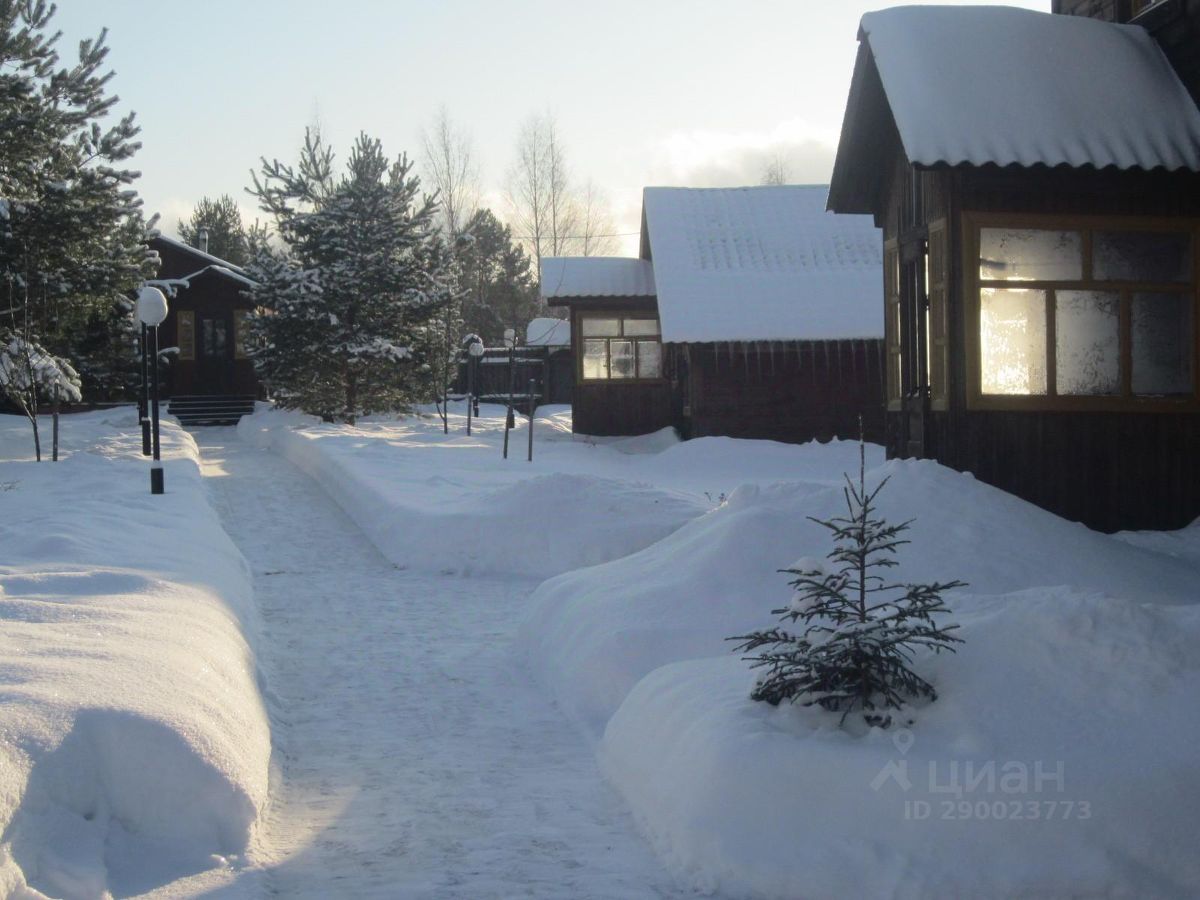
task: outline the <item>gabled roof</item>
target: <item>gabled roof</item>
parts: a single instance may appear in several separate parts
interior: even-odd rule
[[[857,180],[870,179],[868,159],[855,166],[853,157],[892,126],[870,121],[880,116],[880,93],[909,162],[920,166],[963,165],[1106,167],[1200,171],[1200,113],[1154,39],[1141,27],[1004,7],[896,7],[863,15],[859,33],[860,46],[831,188],[831,208],[849,212],[867,211],[867,191]]]
[[[643,252],[652,255],[663,339],[671,343],[770,340],[812,340],[880,337],[883,332],[882,309],[879,302],[882,280],[881,237],[869,216],[840,216],[825,212],[826,186],[772,186],[706,189],[650,187],[643,191]]]
[[[549,302],[582,297],[655,297],[655,282],[653,269],[650,263],[640,259],[621,257],[547,257],[542,259],[540,274],[541,296]]]
[[[171,279],[178,281],[190,281],[209,272],[223,278],[235,281],[247,287],[253,287],[257,284],[247,276],[244,269],[232,263],[202,251],[182,241],[157,233],[150,240],[151,245],[157,242],[194,259],[197,265],[196,271]]]

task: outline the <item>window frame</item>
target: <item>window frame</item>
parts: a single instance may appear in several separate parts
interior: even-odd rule
[[[1200,411],[1200,220],[1194,218],[962,212],[961,233],[965,323],[966,402],[968,410],[1025,411],[1139,411]],[[980,323],[981,289],[987,287],[1046,291],[1047,341],[1047,393],[1034,395],[983,394]],[[1119,294],[1119,356],[1121,393],[1114,395],[1058,395],[1055,374],[1055,291],[1108,291]],[[1134,293],[1176,293],[1192,298],[1192,387],[1190,396],[1136,395],[1132,393],[1131,300]],[[1082,278],[1078,280],[1051,280],[1005,281],[980,277],[980,241],[982,228],[1077,230],[1082,234]],[[1188,232],[1191,236],[1191,282],[1161,283],[1093,279],[1092,274],[1092,234],[1099,231],[1152,232]]]
[[[579,383],[586,385],[601,385],[660,384],[666,381],[663,372],[666,360],[661,333],[661,320],[654,312],[603,310],[581,310],[577,314],[573,329],[578,335],[578,348],[576,364],[576,376]],[[585,347],[588,340],[601,340],[605,341],[609,375],[601,378],[584,376]],[[634,377],[624,378],[611,376],[612,341],[631,342],[635,369]],[[659,346],[659,375],[647,378],[636,376],[639,343],[653,343]],[[615,319],[618,323],[617,334],[609,336],[588,336],[584,334],[583,322],[589,319]],[[657,333],[653,335],[625,335],[625,320],[647,320],[657,323]]]

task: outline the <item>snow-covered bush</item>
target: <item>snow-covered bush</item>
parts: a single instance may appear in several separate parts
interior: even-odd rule
[[[777,706],[782,700],[842,712],[842,724],[851,711],[860,710],[868,725],[888,728],[893,718],[886,710],[900,710],[910,699],[936,699],[935,687],[911,669],[916,650],[953,651],[955,625],[940,625],[933,617],[947,611],[941,596],[944,591],[965,586],[961,581],[926,584],[889,583],[880,571],[897,566],[896,549],[909,542],[900,537],[912,521],[892,525],[876,514],[875,500],[888,482],[886,478],[870,492],[865,485],[865,445],[860,447],[860,465],[857,485],[847,475],[844,493],[848,514],[826,520],[809,518],[832,533],[836,547],[823,560],[802,559],[782,572],[792,575],[795,592],[788,606],[773,610],[784,625],[732,638],[755,669],[763,669],[751,697]],[[804,630],[796,632],[787,627],[799,622]]]
[[[58,460],[58,411],[62,402],[79,402],[81,398],[81,384],[79,375],[67,360],[52,355],[36,342],[11,333],[0,344],[0,390],[29,420],[33,429],[36,459],[41,460],[41,451],[38,421],[39,400],[44,399],[52,404],[54,416],[54,438],[53,459]]]

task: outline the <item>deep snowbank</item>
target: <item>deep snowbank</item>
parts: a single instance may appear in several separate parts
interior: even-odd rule
[[[825,483],[803,482],[739,488],[720,506],[643,551],[596,568],[568,572],[540,586],[521,633],[528,653],[561,700],[597,736],[637,680],[664,663],[725,652],[724,636],[744,633],[771,621],[769,612],[787,598],[786,578],[777,572],[801,557],[823,557],[830,548],[828,532],[807,517],[826,519],[845,511],[842,491],[827,485],[848,461],[845,445],[831,445]],[[1001,594],[1039,586],[1072,585],[1134,600],[1164,603],[1178,602],[1197,596],[1195,565],[1072,524],[988,485],[929,462],[891,461],[871,474],[873,478],[892,477],[880,498],[880,512],[897,522],[916,516],[908,535],[913,543],[899,552],[906,581],[966,580],[971,594]],[[820,445],[808,445],[809,453],[819,454]]]
[[[320,482],[390,560],[402,567],[468,574],[511,575],[541,578],[624,557],[657,542],[713,507],[724,494],[746,480],[772,481],[804,467],[810,450],[779,444],[713,438],[682,444],[670,432],[629,439],[571,440],[569,417],[560,407],[545,407],[536,419],[534,462],[525,461],[527,434],[523,419],[511,437],[510,459],[501,459],[503,407],[484,405],[471,437],[465,436],[465,419],[456,412],[447,437],[437,419],[414,417],[397,420],[367,419],[356,427],[328,425],[301,414],[264,409],[241,421],[238,434],[255,445],[274,449]],[[744,458],[747,448],[755,448],[755,465],[748,470]]]
[[[1200,883],[1191,837],[1200,829],[1200,785],[1192,774],[1200,723],[1190,698],[1200,687],[1200,608],[1188,605],[1197,596],[1195,564],[1174,544],[1197,539],[1182,533],[1172,542],[1099,535],[932,463],[890,462],[867,477],[893,476],[881,499],[881,511],[894,521],[917,517],[900,556],[904,580],[965,579],[971,586],[951,599],[966,642],[959,654],[921,661],[943,695],[937,703],[915,712],[912,733],[843,733],[828,714],[795,708],[775,709],[748,700],[753,675],[723,639],[774,622],[769,610],[787,600],[786,578],[775,571],[802,556],[821,557],[830,549],[828,532],[805,517],[827,518],[844,510],[841,491],[810,482],[740,488],[726,503],[631,557],[554,578],[540,586],[521,634],[527,657],[559,700],[600,742],[602,765],[671,867],[699,886],[739,896],[790,897],[895,896],[1185,896]],[[911,787],[872,783],[893,762],[908,766]],[[972,788],[958,794],[935,791],[955,782]]]
[[[243,560],[222,530],[203,490],[191,437],[168,422],[163,425],[167,494],[153,498],[131,410],[63,417],[64,460],[56,464],[28,462],[29,425],[16,417],[0,417],[0,466],[0,502],[6,512],[0,534],[5,551],[0,577],[0,831],[0,895],[91,897],[137,894],[195,873],[223,869],[245,851],[266,796],[270,740],[247,635],[255,632],[248,574]]]

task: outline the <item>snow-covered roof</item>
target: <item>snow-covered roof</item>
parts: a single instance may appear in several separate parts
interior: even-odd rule
[[[198,259],[208,263],[210,267],[220,270],[225,270],[222,274],[232,274],[246,278],[244,269],[228,261],[202,251],[197,248],[177,239],[159,233],[153,237],[176,249],[190,254]]]
[[[541,296],[547,300],[582,297],[653,297],[655,293],[655,278],[652,266],[645,260],[623,257],[546,257],[541,260]]]
[[[567,320],[545,317],[539,317],[530,321],[527,327],[526,346],[544,346],[557,347],[570,346],[570,324]]]
[[[883,334],[881,237],[870,216],[825,213],[826,186],[773,186],[735,188],[645,188],[643,198],[645,229],[643,243],[652,257],[663,339],[671,343],[766,340],[812,340],[879,337]]]
[[[860,38],[869,48],[907,156],[913,164],[1030,165],[1200,170],[1200,113],[1156,42],[1142,27],[1006,7],[912,6],[870,12],[861,17]]]

